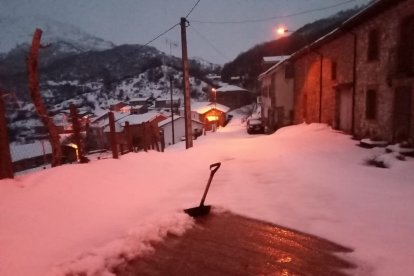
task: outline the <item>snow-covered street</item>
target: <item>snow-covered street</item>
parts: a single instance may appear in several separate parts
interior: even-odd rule
[[[213,180],[206,202],[216,207],[320,236],[355,250],[346,257],[359,266],[354,272],[358,275],[410,275],[414,273],[412,259],[414,255],[414,215],[412,211],[414,206],[414,159],[408,157],[406,161],[393,160],[388,170],[365,165],[365,161],[374,151],[356,146],[357,141],[322,124],[300,125],[283,128],[272,135],[248,135],[239,117],[235,116],[229,125],[194,141],[194,147],[186,151],[184,142],[168,147],[165,152],[130,153],[118,159],[93,160],[87,164],[67,165],[19,176],[15,180],[0,180],[0,276],[18,276],[65,275],[66,273],[84,271],[86,275],[112,275],[109,270],[124,258],[132,258],[151,249],[148,241],[161,240],[169,231],[180,235],[194,223],[181,209],[197,206],[209,175],[209,164],[217,162],[223,163]]]

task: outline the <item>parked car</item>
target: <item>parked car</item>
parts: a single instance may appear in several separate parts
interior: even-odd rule
[[[264,132],[264,126],[261,120],[259,119],[251,118],[247,120],[247,133],[250,134],[263,134]]]

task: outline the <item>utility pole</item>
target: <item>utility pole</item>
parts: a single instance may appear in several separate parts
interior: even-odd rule
[[[173,94],[173,73],[170,69],[169,75],[170,101],[171,116],[172,132],[172,144],[175,144],[175,138],[174,119],[174,113]],[[166,39],[166,44],[169,44],[170,58],[172,57],[172,47],[178,47],[178,44],[175,42],[168,39]]]
[[[174,122],[174,112],[173,95],[173,85],[172,76],[171,74],[169,78],[170,82],[170,100],[171,114],[172,132],[172,144],[175,144],[175,139]]]
[[[182,52],[182,57],[183,79],[184,97],[185,129],[186,145],[186,149],[190,149],[193,145],[192,136],[191,113],[190,89],[189,80],[189,70],[187,50],[186,27],[187,22],[186,18],[182,17],[180,21],[181,30]]]

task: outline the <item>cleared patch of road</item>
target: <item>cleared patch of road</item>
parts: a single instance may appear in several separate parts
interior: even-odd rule
[[[153,254],[141,257],[120,266],[113,272],[118,276],[153,275],[281,275],[285,276],[294,275],[316,275],[320,276],[351,275],[355,265],[345,260],[335,253],[348,253],[352,250],[326,240],[310,235],[275,225],[226,212],[221,214],[213,212],[208,216],[198,219],[195,227],[189,230],[182,237],[169,236],[164,242],[154,245],[155,250]]]

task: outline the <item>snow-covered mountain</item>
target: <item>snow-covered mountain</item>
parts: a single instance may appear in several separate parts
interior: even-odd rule
[[[78,53],[88,51],[97,51],[109,49],[115,46],[113,43],[96,37],[85,32],[79,28],[69,24],[60,22],[56,20],[44,17],[34,16],[16,17],[0,14],[0,33],[2,34],[2,38],[0,41],[0,53],[4,53],[8,52],[20,44],[30,43],[34,32],[37,27],[43,30],[42,43],[59,43],[59,49],[61,52],[74,53]]]
[[[191,57],[191,62],[198,67],[203,70],[207,69],[210,70],[219,70],[220,66],[221,65],[215,64],[200,57]]]
[[[39,121],[28,93],[26,59],[30,46],[33,33],[36,28],[43,29],[42,44],[51,43],[50,47],[42,48],[39,55],[39,79],[43,100],[46,105],[51,116],[67,111],[70,103],[74,103],[79,110],[96,114],[103,110],[108,110],[111,101],[123,101],[127,103],[131,98],[140,97],[148,97],[155,101],[156,97],[164,97],[170,94],[170,75],[173,81],[173,95],[182,99],[182,86],[181,59],[167,55],[153,47],[140,45],[124,45],[116,46],[111,43],[90,35],[76,27],[53,20],[41,18],[16,18],[1,16],[0,12],[0,31],[3,36],[0,42],[0,89],[12,92],[19,100],[19,106],[10,101],[7,102],[6,115],[9,120],[10,139],[14,141],[19,137],[34,137]],[[220,70],[219,66],[200,59],[190,59],[190,69],[191,95],[194,100],[207,100],[210,84],[210,80],[204,76],[209,73],[216,73]]]

